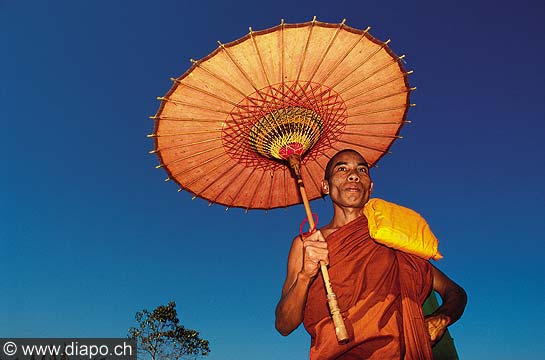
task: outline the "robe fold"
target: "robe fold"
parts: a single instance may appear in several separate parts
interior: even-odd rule
[[[330,316],[326,300],[326,292],[322,279],[316,278],[310,286],[304,313],[304,325],[311,338],[310,360],[351,359],[366,359],[387,360],[391,359],[422,360],[433,359],[430,342],[423,321],[422,305],[431,290],[432,284],[432,271],[429,262],[412,255],[391,249],[372,240],[370,236],[366,216],[361,216],[330,234],[327,239],[329,254],[329,274],[350,338],[347,344],[342,345],[337,342],[333,323]]]

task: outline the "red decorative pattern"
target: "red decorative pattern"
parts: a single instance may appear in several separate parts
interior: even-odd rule
[[[248,96],[235,106],[226,119],[222,134],[223,145],[229,155],[236,161],[248,167],[255,167],[274,170],[284,165],[282,161],[266,157],[258,153],[250,142],[251,132],[255,124],[268,115],[281,109],[294,108],[308,109],[317,115],[323,123],[322,135],[308,151],[302,156],[302,163],[314,159],[332,146],[342,133],[344,129],[347,117],[345,104],[341,97],[333,90],[320,84],[309,82],[294,81],[275,84],[257,91]],[[304,151],[301,145],[291,143],[281,149],[281,153],[300,152]]]

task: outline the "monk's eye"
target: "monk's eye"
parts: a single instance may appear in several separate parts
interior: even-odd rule
[[[358,170],[363,173],[368,173],[368,169],[363,167]]]
[[[337,171],[346,171],[346,167],[344,166],[339,166],[337,169]]]

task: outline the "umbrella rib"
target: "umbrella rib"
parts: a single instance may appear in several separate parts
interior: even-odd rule
[[[185,157],[186,158],[182,158],[176,159],[181,161],[185,160],[210,152],[221,148],[221,146],[219,147],[211,148],[204,150],[200,152],[195,153]],[[172,180],[172,178],[168,177],[164,180],[167,181]],[[176,176],[176,173],[175,175],[172,176]]]
[[[389,79],[388,79],[382,83],[378,84],[377,85],[367,89],[365,91],[358,93],[351,97],[346,97],[344,98],[345,102],[347,102],[355,98],[374,90],[378,89],[383,86],[387,85],[401,78],[405,77],[410,74],[414,72],[411,70],[412,71],[400,73],[402,74],[400,75],[394,76]]]
[[[285,57],[284,50],[284,19],[281,19],[280,29],[281,35],[281,71],[280,73],[281,77],[280,82],[282,85],[281,91],[283,94],[284,90],[284,60],[285,62],[284,55]],[[282,98],[283,102],[283,105],[285,105],[284,101],[285,97]]]
[[[220,179],[233,169],[233,167],[228,167],[225,171],[210,182],[202,189],[197,193],[197,192],[194,193],[195,197],[201,197],[201,194],[205,192],[207,190]],[[198,177],[189,183],[188,182],[187,186],[193,185],[196,182],[202,179],[202,177]],[[225,163],[222,163],[215,167],[215,168],[211,169],[212,171],[218,168]],[[210,201],[214,203],[217,198],[217,197],[213,200]],[[225,186],[224,189],[226,188]]]
[[[221,113],[229,115],[230,113],[231,112],[220,110],[221,109],[216,109],[209,107],[192,104],[184,102],[177,100],[170,99],[163,97],[159,97],[156,99],[163,101],[171,102],[177,105],[181,105],[186,106],[197,108],[207,110],[212,112]]]
[[[195,86],[183,83],[177,79],[171,77],[171,81],[177,82],[180,85],[191,89],[217,99],[221,101],[225,102],[233,106],[237,106],[237,104],[227,99],[221,97],[213,93],[197,87]]]
[[[367,27],[362,33],[361,35],[352,45],[338,61],[325,72],[325,77],[324,77],[319,81],[317,82],[321,83],[324,83],[339,65],[344,61],[357,45],[365,36],[370,29],[370,27]]]
[[[203,140],[185,144],[181,144],[170,146],[163,148],[158,148],[153,150],[148,153],[153,154],[167,150],[189,146],[201,144],[214,141],[221,140],[221,137],[217,138],[215,138]],[[222,146],[215,148],[216,149],[221,147]]]
[[[411,87],[413,88],[404,89],[395,93],[390,94],[379,97],[373,98],[368,100],[362,101],[356,103],[351,105],[351,109],[356,108],[362,105],[366,105],[372,103],[389,98],[401,94],[410,92],[416,89],[417,88]]]
[[[331,86],[332,88],[337,87],[340,83],[344,81],[357,70],[361,67],[377,54],[382,50],[383,50],[386,45],[391,41],[387,39],[387,42],[383,43],[373,52],[364,59],[355,67],[342,78],[337,81],[336,83]]]
[[[247,207],[246,208],[246,212],[251,207],[257,193],[257,191],[262,180],[265,174],[265,171],[263,171],[259,180],[254,190],[249,203]]]
[[[271,207],[271,201],[273,192],[274,178],[274,174],[271,169],[271,179],[270,183],[269,194],[267,202],[267,209],[270,209]]]
[[[225,192],[234,181],[238,179],[238,176],[245,170],[245,166],[241,166],[241,170],[234,176],[229,184],[225,186],[224,185],[221,191],[220,191],[212,201],[212,202],[216,202],[219,197]],[[234,169],[235,169],[235,166],[231,167],[229,167],[222,175],[218,177],[218,179],[225,175]]]
[[[341,94],[366,81],[380,72],[394,64],[405,57],[405,55],[403,55],[397,58],[392,58],[391,61],[386,64],[380,68],[371,73],[367,76],[363,78],[360,79],[353,84],[341,90],[339,90],[339,94]],[[358,68],[356,68],[351,72],[355,72]]]
[[[191,62],[197,67],[201,69],[216,79],[234,90],[244,97],[246,97],[246,94],[240,89],[235,86],[230,82],[226,80],[225,80],[210,70],[200,64],[201,63],[192,59],[191,58]]]
[[[200,163],[181,172],[172,175],[175,177],[186,174],[186,173],[195,169],[201,166],[209,163],[225,155],[223,154],[225,153],[220,153],[220,154],[205,161],[201,162]],[[163,163],[159,165],[156,166],[156,168],[169,167],[169,166],[182,160],[181,157],[167,163]],[[222,163],[220,165],[224,163],[222,161]]]
[[[254,83],[249,76],[235,60],[232,55],[228,48],[225,45],[218,41],[220,47],[226,54],[231,61],[242,74],[254,89],[257,93],[258,89],[257,87]]]
[[[393,110],[402,109],[406,108],[406,105],[402,105],[398,106],[386,108],[376,110],[366,111],[362,111],[358,112],[348,115],[348,117],[360,116],[361,115],[373,114],[377,113],[390,111]],[[414,104],[410,104],[410,106],[414,106]]]
[[[312,34],[316,21],[316,16],[314,16],[310,26],[309,29],[308,35],[304,50],[301,58],[297,75],[296,80],[296,82],[299,82],[301,72],[305,61],[306,55]]]
[[[155,133],[147,135],[148,138],[162,137],[175,136],[185,135],[204,134],[211,133],[220,131],[223,129],[213,129],[209,130],[206,130],[190,132],[178,133],[173,133],[159,134]]]
[[[385,151],[381,149],[376,148],[361,144],[339,139],[338,141],[343,143],[356,146],[365,148],[371,150],[378,151],[376,152],[384,153]],[[390,153],[389,151],[386,153]]]
[[[363,126],[382,125],[390,125],[407,124],[412,122],[408,120],[404,121],[398,121],[384,122],[380,122],[366,123],[360,122],[348,123],[344,125],[346,126]]]
[[[249,29],[251,38],[254,46],[254,48],[258,56],[261,67],[261,69],[266,80],[269,87],[271,85],[268,75],[265,69],[262,57],[256,40],[253,34],[252,28],[250,27]]]
[[[366,137],[386,138],[393,139],[401,139],[404,137],[397,135],[391,135],[375,134],[355,133],[348,132],[344,132],[343,135],[359,136]]]
[[[287,192],[288,194],[288,186],[286,176],[287,169],[288,168],[284,167],[284,207],[288,207]]]
[[[159,116],[150,116],[150,119],[154,120],[169,121],[180,121],[185,122],[183,121],[192,122],[201,122],[205,123],[212,122],[223,122],[223,120],[217,119],[218,120],[206,119],[186,118],[165,117]]]
[[[253,173],[258,169],[254,167],[248,176],[244,181],[243,183],[235,195],[231,200],[232,203],[234,204],[236,201],[242,190],[246,185],[249,180],[253,174]]]
[[[344,25],[347,19],[343,19],[336,31],[330,40],[330,41],[326,49],[320,58],[319,62],[317,64],[313,70],[310,77],[308,81],[310,82],[313,79],[321,65],[322,65],[323,61],[331,48],[337,37]]]

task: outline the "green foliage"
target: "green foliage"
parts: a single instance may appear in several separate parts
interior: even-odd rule
[[[135,318],[138,326],[129,329],[129,336],[137,339],[138,345],[138,349],[140,353],[148,354],[151,360],[173,360],[195,358],[199,356],[206,356],[210,352],[209,345],[209,341],[199,338],[199,332],[186,328],[179,324],[175,302],[170,302],[165,306],[163,305],[159,306],[151,312],[146,309],[136,313]]]

